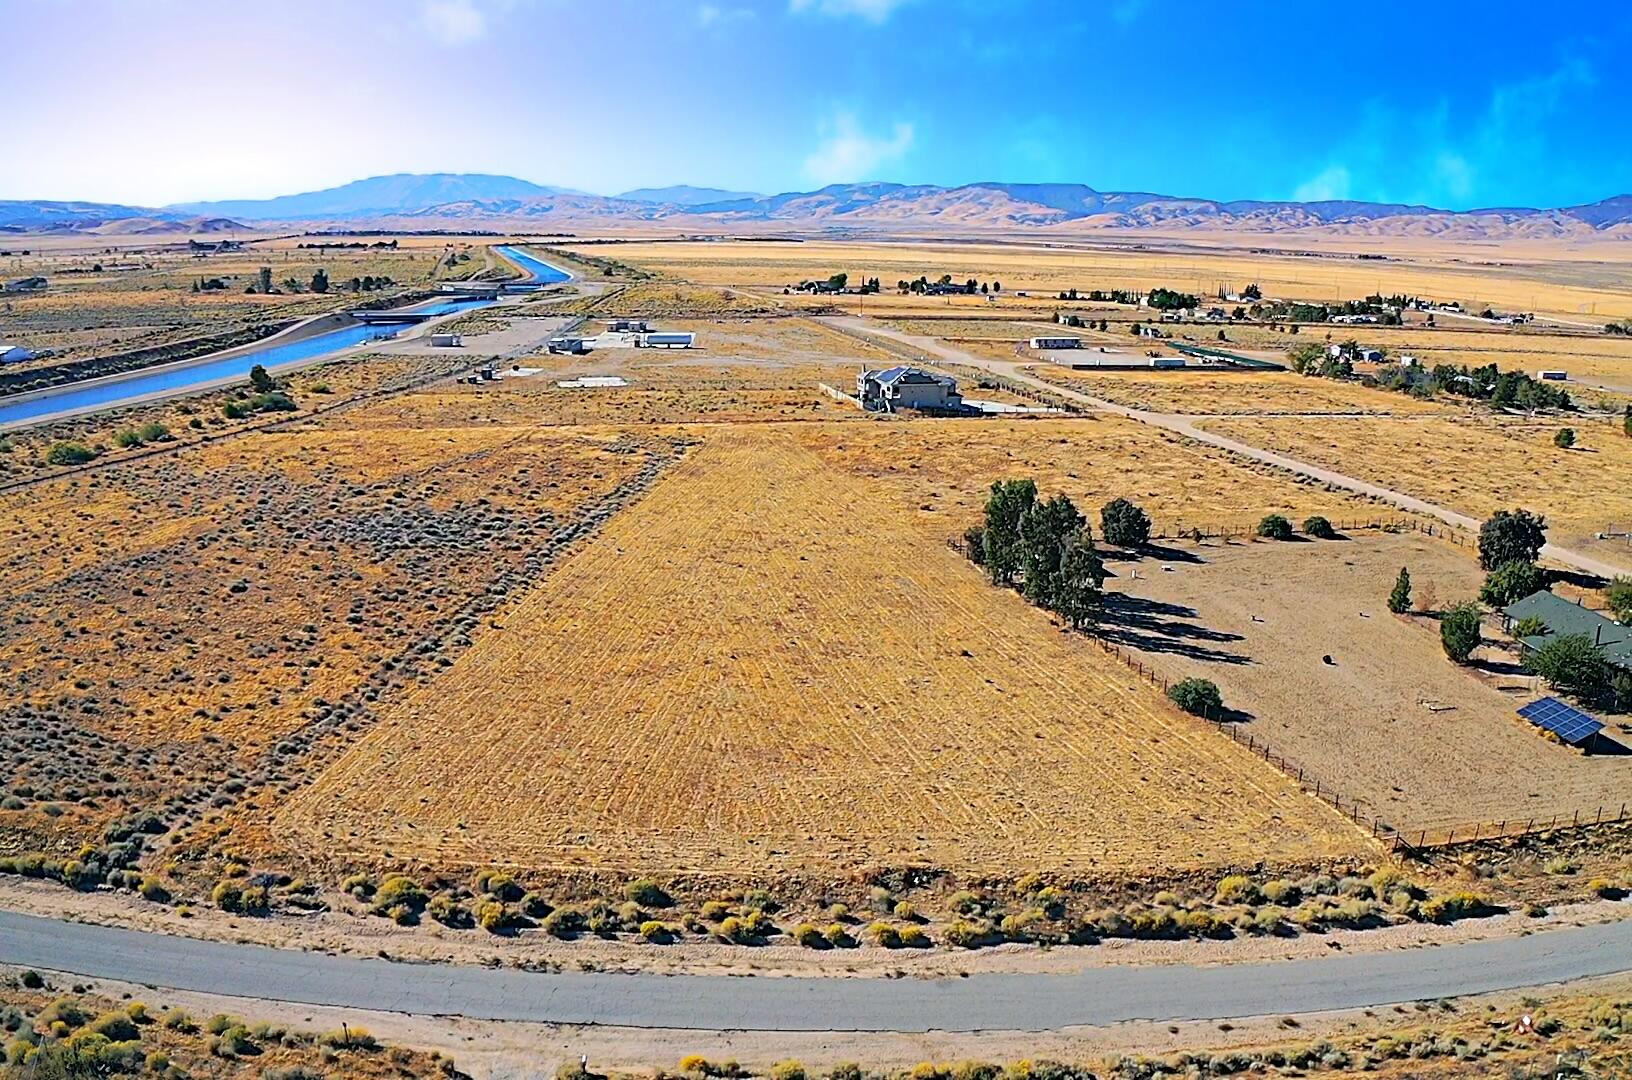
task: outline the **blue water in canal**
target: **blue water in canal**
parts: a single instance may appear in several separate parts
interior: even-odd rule
[[[67,411],[115,405],[153,394],[246,375],[256,363],[272,368],[339,352],[361,343],[393,337],[403,328],[357,325],[338,329],[286,344],[270,344],[229,358],[143,373],[81,386],[25,401],[7,403],[0,397],[0,426]],[[502,246],[497,249],[518,264],[531,276],[521,284],[543,285],[569,280],[568,274],[513,246]],[[484,306],[493,301],[476,298],[455,298],[418,306],[414,310],[441,315]]]

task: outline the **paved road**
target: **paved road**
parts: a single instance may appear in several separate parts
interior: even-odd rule
[[[949,362],[986,369],[1096,409],[1156,426],[1257,461],[1302,474],[1343,489],[1376,498],[1400,508],[1430,516],[1470,532],[1477,532],[1482,522],[1476,518],[1402,492],[1201,429],[1194,424],[1195,417],[1142,410],[1097,398],[1026,374],[1019,363],[984,358],[926,336],[909,334],[853,317],[827,317],[822,320],[838,330],[894,340]],[[1607,579],[1632,573],[1627,567],[1554,544],[1546,544],[1541,552],[1545,558]]]
[[[1355,1008],[1552,984],[1632,970],[1632,920],[1440,947],[1247,965],[1104,967],[1073,974],[990,974],[940,980],[856,978],[547,974],[467,966],[409,964],[196,940],[0,912],[0,962],[172,989],[305,1004],[487,1019],[703,1030],[831,1031],[1044,1030],[1136,1020],[1203,1020]]]

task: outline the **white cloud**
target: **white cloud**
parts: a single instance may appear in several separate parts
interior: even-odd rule
[[[796,13],[816,12],[823,15],[841,17],[847,16],[860,18],[873,23],[882,23],[898,8],[911,0],[789,0],[789,9]]]
[[[1351,188],[1351,177],[1348,169],[1341,165],[1333,165],[1298,186],[1294,192],[1293,199],[1300,202],[1311,202],[1348,199]]]
[[[477,8],[472,0],[422,0],[420,7],[421,22],[429,33],[445,44],[452,45],[467,44],[485,37],[488,28],[486,16]]]
[[[876,170],[899,161],[913,147],[914,129],[910,123],[896,121],[888,135],[877,135],[864,131],[851,113],[841,113],[823,125],[823,140],[805,160],[803,169],[809,178],[820,185],[876,179]]]
[[[710,3],[702,3],[697,10],[697,19],[699,24],[706,27],[710,26],[721,25],[753,19],[756,14],[753,9],[745,7],[723,7]]]

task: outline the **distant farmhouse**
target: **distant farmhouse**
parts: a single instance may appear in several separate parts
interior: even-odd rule
[[[862,371],[857,378],[857,398],[866,410],[891,412],[902,408],[936,411],[965,411],[963,399],[951,377],[933,374],[914,367],[898,366],[878,371]]]

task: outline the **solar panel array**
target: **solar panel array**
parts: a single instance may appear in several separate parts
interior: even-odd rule
[[[1580,745],[1595,735],[1604,728],[1604,724],[1585,713],[1556,698],[1546,697],[1517,710],[1519,714],[1535,725],[1558,735],[1561,740],[1573,745]]]

